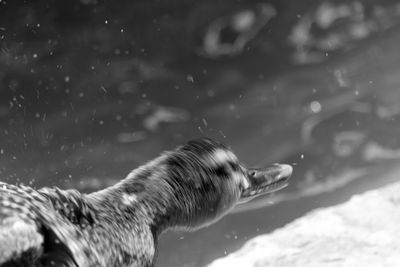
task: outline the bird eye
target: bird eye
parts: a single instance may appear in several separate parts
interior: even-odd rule
[[[249,176],[254,177],[256,176],[256,171],[249,171]]]

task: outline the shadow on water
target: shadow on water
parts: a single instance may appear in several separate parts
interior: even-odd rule
[[[236,249],[251,237],[274,230],[314,208],[331,205],[348,199],[351,195],[395,180],[400,153],[400,109],[399,26],[400,6],[394,1],[271,1],[264,3],[245,1],[233,4],[229,1],[186,1],[121,1],[117,4],[106,1],[81,0],[55,4],[49,0],[40,4],[0,1],[0,175],[5,182],[30,184],[37,187],[55,185],[65,188],[75,187],[87,193],[113,184],[136,166],[189,139],[205,135],[219,139],[229,144],[242,160],[251,166],[282,162],[294,164],[295,172],[290,186],[281,193],[240,206],[217,224],[193,233],[168,233],[161,238],[158,266],[203,266],[212,260]]]

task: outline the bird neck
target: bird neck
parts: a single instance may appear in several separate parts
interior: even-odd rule
[[[165,161],[165,155],[160,157],[133,171],[123,180],[115,185],[100,191],[88,195],[88,197],[94,205],[98,211],[108,214],[109,220],[113,220],[117,221],[122,218],[126,228],[133,228],[138,225],[148,225],[151,229],[154,235],[158,235],[168,228],[184,223],[187,216],[185,213],[190,211],[189,199],[185,200],[185,196],[176,193],[175,187],[168,178],[168,167]]]

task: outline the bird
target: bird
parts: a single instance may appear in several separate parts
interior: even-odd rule
[[[279,190],[287,186],[293,170],[291,166],[286,164],[272,164],[263,168],[247,168],[226,145],[212,139],[204,137],[192,140],[172,150],[164,152],[154,159],[136,168],[123,179],[114,185],[86,195],[74,189],[63,190],[56,187],[47,187],[36,189],[22,185],[16,185],[0,182],[0,266],[63,266],[68,267],[117,266],[152,267],[156,262],[158,237],[168,229],[195,230],[212,224],[229,212],[236,204],[246,202],[258,196]]]

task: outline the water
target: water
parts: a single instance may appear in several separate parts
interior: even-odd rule
[[[161,238],[158,266],[203,266],[212,260],[238,248],[249,238],[275,229],[316,207],[331,205],[343,201],[353,194],[392,181],[400,155],[399,92],[400,78],[398,44],[400,40],[399,7],[395,1],[286,1],[264,3],[220,1],[185,2],[173,1],[122,1],[116,3],[89,1],[58,3],[47,1],[40,4],[0,1],[0,172],[3,182],[31,184],[36,187],[54,185],[90,192],[115,183],[136,166],[189,139],[205,135],[218,139],[230,145],[242,160],[250,166],[259,166],[276,162],[293,163],[295,170],[290,186],[280,193],[239,207],[217,224],[194,233],[168,233]],[[211,38],[220,33],[221,43],[208,41],[206,48],[205,38]],[[238,32],[245,44],[235,42]]]

